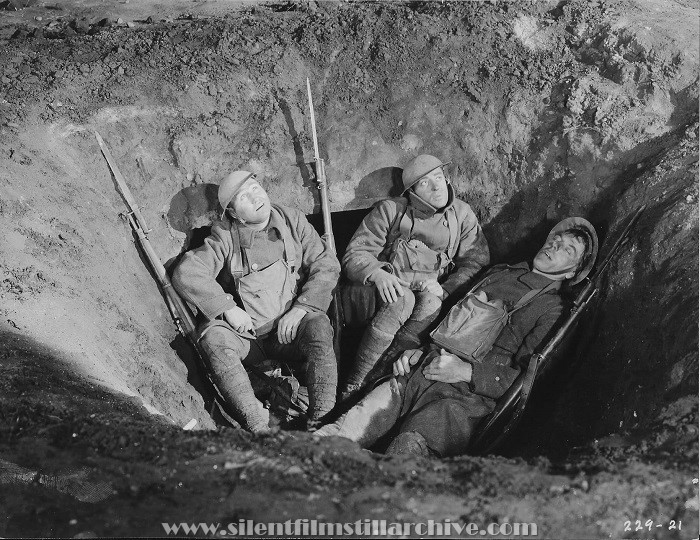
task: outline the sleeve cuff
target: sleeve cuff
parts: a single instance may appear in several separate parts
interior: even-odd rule
[[[226,311],[235,307],[238,307],[232,295],[230,294],[222,294],[209,299],[198,306],[200,310],[205,316],[208,319],[213,319],[222,314]]]
[[[317,295],[311,294],[307,291],[303,291],[292,303],[292,307],[298,307],[308,312],[314,312],[323,313],[327,311],[330,304],[331,298],[324,295]]]
[[[370,280],[369,282],[370,277],[376,270],[381,269],[393,274],[394,270],[393,266],[387,262],[378,262],[367,268],[365,272],[362,280],[362,284],[365,285],[371,284]]]
[[[309,313],[320,313],[325,312],[316,306],[310,305],[298,300],[296,300],[292,305],[293,308],[298,308],[303,310]]]

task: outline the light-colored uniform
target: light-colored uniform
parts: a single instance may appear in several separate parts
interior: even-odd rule
[[[426,330],[439,314],[443,299],[423,289],[426,280],[437,280],[448,295],[463,288],[479,270],[489,262],[488,244],[475,214],[466,202],[456,199],[450,185],[448,205],[438,211],[410,191],[404,197],[382,201],[367,215],[354,235],[343,257],[343,269],[352,282],[368,285],[372,272],[382,268],[411,283],[402,296],[394,303],[381,302],[362,340],[356,361],[348,380],[347,389],[353,391],[383,373],[390,365],[396,355],[404,350],[417,347],[426,337]]]
[[[250,382],[242,364],[259,362],[266,357],[289,356],[299,358],[305,367],[310,403],[310,418],[318,419],[333,408],[337,383],[337,367],[332,345],[333,332],[326,314],[340,271],[340,264],[301,212],[284,206],[273,205],[268,226],[259,232],[229,219],[214,223],[211,234],[202,246],[185,254],[173,274],[173,285],[183,298],[201,313],[200,340],[215,384],[239,421],[248,429],[254,431],[266,428],[268,416],[261,403],[255,399]],[[275,330],[279,320],[291,307],[299,307],[307,311],[291,344],[284,345],[279,342]],[[237,306],[243,308],[253,319],[255,335],[235,331],[223,318],[223,312]]]

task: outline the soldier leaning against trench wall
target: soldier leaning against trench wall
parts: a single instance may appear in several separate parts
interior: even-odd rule
[[[186,253],[173,274],[173,285],[188,303],[200,313],[199,342],[204,352],[204,360],[214,383],[236,420],[246,429],[255,433],[268,432],[276,420],[256,397],[244,365],[257,363],[268,357],[284,356],[296,361],[304,371],[309,392],[308,429],[315,429],[334,406],[337,386],[337,363],[333,347],[333,331],[327,313],[340,272],[340,265],[333,251],[329,250],[303,214],[295,209],[273,204],[253,173],[246,171],[234,171],[220,183],[218,195],[223,214],[202,246]]]

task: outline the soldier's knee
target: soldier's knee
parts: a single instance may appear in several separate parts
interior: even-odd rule
[[[401,432],[393,439],[386,450],[386,454],[392,455],[401,454],[405,454],[428,457],[432,454],[425,438],[419,433],[415,431]]]
[[[442,304],[442,299],[435,295],[429,292],[425,291],[425,292],[418,293],[415,310],[420,312],[424,314],[429,314],[440,311]]]
[[[324,313],[307,313],[300,324],[299,333],[304,337],[311,337],[315,339],[326,339],[332,341],[333,337],[333,329],[329,317]]]
[[[220,325],[215,325],[207,329],[200,340],[200,344],[207,346],[226,346],[235,349],[239,349],[243,339],[228,326]]]
[[[396,301],[389,303],[384,303],[375,318],[391,317],[397,319],[402,322],[405,322],[411,315],[416,305],[416,297],[413,291],[404,288],[404,295],[398,297]]]
[[[205,352],[208,360],[212,367],[217,368],[224,368],[228,365],[240,363],[244,355],[245,347],[242,338],[230,329],[223,326],[214,326],[206,331],[200,340],[200,345]]]

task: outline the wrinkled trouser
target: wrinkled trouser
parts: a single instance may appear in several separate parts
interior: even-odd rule
[[[398,423],[399,427],[395,441],[403,444],[391,444],[389,449],[398,452],[414,452],[423,455],[429,453],[444,457],[465,453],[473,432],[480,420],[495,409],[495,400],[472,393],[467,382],[453,384],[430,381],[423,376],[422,370],[438,353],[424,354],[423,360],[413,368],[408,376],[394,377],[376,387],[357,404],[335,422],[323,427],[315,433],[319,436],[342,436],[357,442],[364,448],[369,448]],[[405,434],[418,434],[412,444],[405,444]]]
[[[391,303],[382,301],[380,307],[365,331],[345,386],[345,392],[351,394],[390,371],[393,363],[404,350],[417,348],[427,340],[427,330],[439,315],[442,303],[441,299],[428,291],[412,291],[404,288],[404,296]]]
[[[244,365],[255,365],[270,357],[300,363],[305,374],[309,395],[309,408],[308,417],[311,422],[318,421],[334,407],[337,384],[337,365],[333,347],[333,331],[328,317],[321,313],[307,313],[301,321],[295,338],[289,345],[278,342],[276,330],[256,340],[244,338],[227,325],[219,325],[209,328],[201,339],[200,344],[205,353],[205,360],[215,385],[230,408],[234,418],[246,429],[254,433],[268,430],[269,413],[257,399]]]

